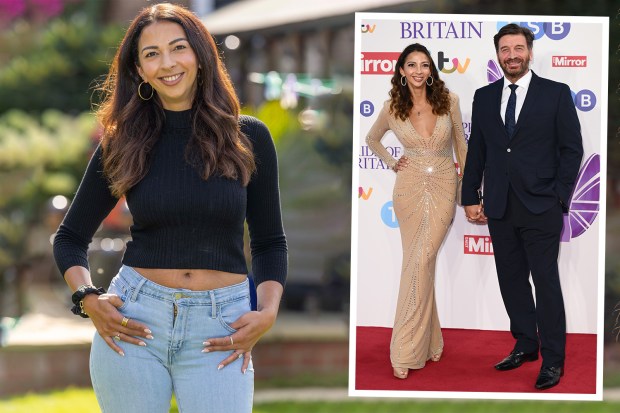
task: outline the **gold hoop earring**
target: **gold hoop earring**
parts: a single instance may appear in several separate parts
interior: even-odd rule
[[[406,86],[407,85],[406,76],[402,75],[404,76],[401,76],[400,82],[402,86]]]
[[[432,86],[433,82],[434,82],[434,80],[432,76],[432,75],[428,77],[426,81],[427,86]],[[430,84],[428,83],[428,79],[432,80],[431,81]]]
[[[148,83],[143,81],[139,84],[138,89],[137,91],[139,96],[142,100],[146,101],[150,100],[153,96],[154,94],[154,90],[151,85],[151,95],[147,98],[143,97],[141,93],[141,86],[144,84],[148,84]]]

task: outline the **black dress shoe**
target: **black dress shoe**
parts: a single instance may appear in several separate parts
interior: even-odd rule
[[[548,389],[558,384],[560,380],[560,378],[564,373],[563,367],[548,367],[542,366],[534,387],[540,390]]]
[[[494,366],[496,369],[502,371],[511,370],[520,367],[524,362],[529,361],[534,361],[538,359],[538,352],[526,353],[513,350],[508,356]]]

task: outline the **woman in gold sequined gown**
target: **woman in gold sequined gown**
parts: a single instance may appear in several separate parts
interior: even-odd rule
[[[434,290],[436,256],[455,214],[458,177],[454,162],[453,151],[462,172],[465,166],[466,146],[458,97],[447,90],[427,49],[418,43],[406,47],[397,61],[389,99],[384,105],[366,138],[369,147],[382,161],[397,173],[393,193],[393,207],[399,223],[403,252],[400,287],[390,347],[390,354],[394,375],[398,378],[406,378],[410,369],[421,369],[428,360],[439,361],[443,350],[443,341],[436,306]],[[397,162],[380,142],[389,129],[394,133],[404,148],[404,155]]]

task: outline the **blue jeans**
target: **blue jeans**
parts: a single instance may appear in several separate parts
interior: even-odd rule
[[[241,370],[243,359],[239,359],[220,370],[216,366],[233,352],[202,353],[203,343],[207,338],[228,336],[236,331],[229,325],[250,309],[248,281],[236,285],[209,291],[192,291],[181,289],[171,289],[152,282],[143,277],[131,267],[123,266],[111,283],[109,292],[118,295],[125,303],[118,309],[124,316],[146,324],[152,332],[154,340],[144,340],[148,346],[143,347],[123,342],[118,343],[125,353],[124,358],[112,350],[96,332],[91,349],[90,364],[91,379],[102,413],[168,413],[172,394],[176,397],[180,413],[199,413],[252,412],[254,373],[252,362],[244,375]]]

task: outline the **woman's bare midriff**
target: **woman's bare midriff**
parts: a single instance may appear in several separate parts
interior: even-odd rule
[[[141,268],[134,267],[134,269],[144,277],[155,283],[169,288],[178,289],[184,289],[196,291],[212,290],[238,284],[244,281],[247,277],[247,275],[214,270],[198,269],[163,269]]]

